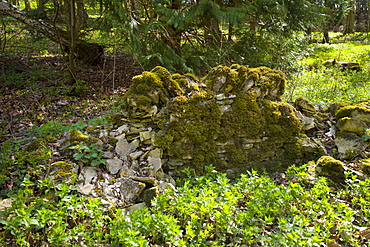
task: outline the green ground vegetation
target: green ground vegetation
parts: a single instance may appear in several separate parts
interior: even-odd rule
[[[360,180],[354,175],[346,174],[346,188],[339,190],[329,187],[325,178],[318,178],[314,183],[308,182],[308,166],[292,167],[286,171],[287,177],[282,184],[275,183],[270,176],[252,171],[239,177],[236,181],[231,182],[224,173],[217,173],[212,166],[208,166],[206,175],[199,177],[190,177],[177,182],[182,185],[176,191],[168,190],[152,201],[151,207],[144,207],[127,215],[123,209],[105,209],[100,206],[100,200],[77,196],[75,186],[62,183],[55,187],[51,181],[46,179],[34,183],[28,179],[24,180],[18,193],[12,196],[14,200],[12,208],[6,209],[0,222],[1,227],[0,238],[2,243],[15,244],[19,246],[38,246],[46,243],[55,246],[78,246],[82,243],[88,246],[106,245],[111,246],[250,246],[254,245],[263,246],[330,246],[335,243],[345,246],[365,246],[369,244],[370,204],[370,179]],[[39,196],[33,196],[36,190]],[[188,169],[185,173],[192,174]]]
[[[369,38],[367,34],[357,33],[339,37],[337,33],[331,33],[333,40],[333,44],[312,44],[307,52],[307,56],[297,64],[302,67],[298,73],[292,74],[287,86],[287,92],[285,95],[285,100],[292,101],[299,96],[303,96],[315,104],[328,104],[341,101],[349,103],[366,99],[369,99],[370,83],[370,52]],[[327,60],[334,60],[341,61],[346,61],[359,63],[362,70],[360,71],[343,70],[337,67],[325,67],[323,63]]]

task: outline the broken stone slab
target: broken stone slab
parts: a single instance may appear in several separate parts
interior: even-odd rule
[[[120,190],[122,197],[123,200],[128,203],[135,203],[135,201],[146,186],[145,183],[136,181],[132,179],[128,178],[120,178],[116,181],[121,183]]]
[[[116,157],[112,158],[114,159],[108,159],[106,160],[106,164],[107,170],[108,170],[110,174],[114,175],[118,173],[123,167],[123,161]]]
[[[129,155],[133,161],[134,160],[135,160],[139,158],[143,153],[143,151],[137,151],[135,152],[129,154],[131,155]]]
[[[304,115],[299,111],[296,111],[296,116],[300,119],[302,127],[302,130],[309,130],[313,128],[315,128],[315,118],[311,117],[308,117]]]
[[[305,137],[307,138],[302,138],[301,141],[302,152],[308,154],[318,153],[321,155],[327,155],[327,152],[325,148],[321,142],[317,139],[315,138]]]
[[[337,132],[336,135],[335,143],[338,149],[338,157],[341,159],[348,159],[356,157],[358,155],[362,152],[366,150],[370,145],[370,143],[368,142],[363,138],[354,133],[346,132]]]
[[[158,157],[148,156],[148,165],[152,165],[153,173],[155,173],[162,167],[162,163],[161,158]]]
[[[115,150],[117,154],[121,157],[125,157],[129,155],[133,150],[132,146],[129,144],[125,137],[125,134],[123,134],[117,137],[118,141],[116,144],[116,146]]]
[[[93,181],[91,180],[96,177],[98,173],[98,169],[97,167],[85,166],[82,170],[80,175],[83,177],[84,185],[89,184]]]
[[[143,182],[143,183],[153,186],[157,186],[158,184],[158,180],[154,177],[142,177],[130,176],[129,178],[135,181]]]
[[[148,156],[159,158],[161,158],[163,153],[163,150],[159,148],[156,148],[152,150],[150,152],[149,150]]]
[[[78,188],[77,192],[78,192],[84,195],[90,195],[95,188],[96,187],[92,184],[84,184],[86,185],[81,185],[77,186]]]
[[[338,129],[342,131],[346,131],[355,133],[360,136],[364,135],[366,131],[366,130],[369,126],[364,122],[356,119],[347,117],[340,118],[337,124]]]
[[[124,162],[120,171],[120,175],[121,177],[134,176],[135,174],[134,170],[128,166],[127,162],[125,162],[125,164]],[[131,163],[131,167],[133,167],[132,165]]]
[[[119,136],[120,135],[123,133],[127,133],[129,130],[129,125],[125,124],[126,125],[123,125],[118,128],[117,128],[116,132]]]

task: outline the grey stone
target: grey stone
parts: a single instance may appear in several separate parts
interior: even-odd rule
[[[10,198],[5,198],[7,199],[0,200],[0,213],[4,211],[6,207],[7,208],[11,208],[12,207],[12,203],[14,200]],[[0,220],[5,218],[4,217],[4,216],[0,214]]]
[[[84,178],[84,184],[87,185],[85,184],[90,184],[93,178],[97,176],[97,173],[98,169],[99,168],[95,167],[86,166],[85,168],[84,166],[81,172],[81,173]]]
[[[339,120],[337,124],[338,129],[339,129],[342,131],[346,131],[355,133],[360,136],[365,134],[365,132],[368,127],[366,123],[362,121],[355,119],[347,117],[344,117]]]
[[[337,133],[337,136],[335,140],[335,143],[338,149],[339,157],[341,159],[345,159],[352,158],[356,156],[365,150],[370,144],[363,138],[354,133],[349,133],[339,132],[341,133]]]
[[[78,192],[84,195],[88,195],[91,194],[91,193],[95,187],[93,184],[84,184],[86,185],[82,185],[78,186],[78,188],[77,192]]]
[[[153,168],[153,172],[155,173],[162,167],[162,163],[161,158],[150,156],[148,158],[148,163],[150,166],[151,164]]]
[[[123,177],[130,176],[134,176],[135,173],[134,172],[128,165],[127,162],[125,162],[122,167],[120,172],[120,176]]]
[[[145,183],[140,182],[127,178],[120,178],[116,181],[121,183],[120,190],[122,196],[125,202],[130,203],[135,203],[135,201],[143,190],[144,190],[145,187]]]
[[[116,146],[115,150],[117,154],[121,157],[123,157],[127,156],[133,151],[132,148],[132,147],[127,141],[124,134],[118,137],[117,136],[118,142],[117,141]]]
[[[134,160],[135,160],[139,158],[143,153],[143,151],[136,151],[138,152],[134,152],[129,155],[133,161]]]
[[[106,161],[106,165],[107,169],[110,173],[111,174],[117,174],[123,167],[123,161],[116,157],[112,158],[114,159],[107,159]]]
[[[140,177],[133,176],[129,177],[130,179],[141,182],[155,186],[159,183],[158,182],[156,178],[152,177]]]
[[[156,148],[154,149],[150,151],[149,150],[148,156],[156,157],[157,158],[161,158],[162,156],[163,151],[159,148]]]

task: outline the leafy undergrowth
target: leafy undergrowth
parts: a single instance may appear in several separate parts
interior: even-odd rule
[[[265,175],[260,175],[253,171],[232,182],[224,174],[214,171],[210,165],[205,176],[184,179],[176,191],[168,190],[155,199],[150,208],[144,207],[127,215],[123,209],[102,208],[98,199],[86,198],[77,196],[75,187],[64,183],[54,186],[50,180],[42,180],[35,184],[25,178],[20,191],[14,197],[13,208],[5,210],[4,217],[0,222],[2,243],[15,244],[22,246],[155,246],[368,246],[370,242],[370,180],[359,180],[356,176],[347,174],[347,183],[344,189],[338,190],[328,186],[324,178],[319,178],[313,183],[308,182],[307,166],[289,168],[284,177],[280,174],[278,182]]]

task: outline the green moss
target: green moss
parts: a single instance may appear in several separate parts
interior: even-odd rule
[[[153,73],[157,75],[162,81],[166,81],[170,79],[171,79],[171,74],[166,68],[159,66],[156,67],[151,70],[151,73]]]
[[[309,101],[309,100],[303,97],[299,97],[295,100],[294,105],[298,111],[302,112],[305,116],[312,117],[316,114],[316,111],[314,107]]]
[[[187,159],[192,159],[198,168],[202,170],[204,165],[208,165],[216,161],[216,151],[215,138],[218,136],[221,114],[219,107],[209,92],[204,91],[193,94],[188,98],[184,96],[178,96],[168,106],[162,116],[163,118],[159,126],[163,130],[156,135],[155,140],[156,145],[166,148],[170,156],[174,158]]]
[[[95,144],[100,141],[98,140],[100,139],[86,135],[79,131],[75,129],[71,129],[69,133],[70,133],[69,138],[71,146],[76,145],[82,142],[86,144],[86,145],[90,145]]]
[[[51,151],[48,149],[40,149],[38,150],[32,151],[30,152],[26,150],[22,150],[21,153],[20,157],[22,157],[22,160],[32,165],[43,165],[47,164],[51,156]]]
[[[219,66],[217,67],[212,69],[208,74],[203,80],[208,88],[213,91],[217,93],[230,93],[234,90],[232,89],[240,88],[240,84],[241,82],[238,78],[238,72],[226,66]]]
[[[333,158],[334,157],[327,156],[323,156],[319,158],[317,162],[316,171],[318,175],[323,176],[330,178],[333,182],[338,183],[343,183],[345,180],[344,166],[342,162]]]
[[[52,176],[53,180],[58,181],[63,181],[67,180],[71,178],[73,173],[72,174],[73,165],[70,164],[64,161],[59,161],[49,165],[48,170],[48,175],[51,176]]]
[[[29,151],[35,151],[40,149],[44,149],[47,148],[47,144],[52,143],[58,142],[56,141],[59,140],[55,137],[51,136],[46,136],[44,137],[38,138],[32,141],[29,145],[26,150]]]
[[[223,142],[234,136],[239,136],[249,138],[257,138],[261,136],[263,132],[263,126],[262,122],[261,111],[255,99],[254,95],[239,94],[231,106],[231,109],[223,114],[221,122],[221,135],[219,141]]]
[[[344,106],[337,110],[334,116],[338,119],[345,117],[350,117],[355,118],[358,120],[370,123],[370,101],[362,101],[364,102],[360,102],[350,105]]]

